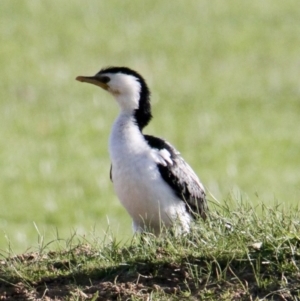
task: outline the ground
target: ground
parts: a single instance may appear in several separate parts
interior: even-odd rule
[[[294,209],[281,211],[277,208],[263,208],[261,215],[257,215],[255,210],[241,204],[236,210],[210,214],[209,219],[205,222],[199,221],[187,236],[175,237],[167,233],[159,237],[151,235],[137,236],[130,242],[122,245],[111,236],[105,241],[94,241],[93,243],[77,242],[75,238],[59,251],[48,251],[42,249],[38,252],[7,257],[0,260],[0,300],[169,300],[284,300],[295,301],[300,299],[300,264],[299,211]]]

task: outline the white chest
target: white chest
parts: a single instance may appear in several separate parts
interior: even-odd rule
[[[112,164],[112,176],[114,188],[121,202],[133,219],[134,223],[136,227],[143,228],[143,225],[147,220],[151,227],[156,228],[160,226],[160,220],[167,225],[179,215],[185,213],[184,204],[175,195],[170,187],[164,182],[159,173],[155,159],[157,151],[150,148],[138,128],[134,123],[130,117],[121,114],[114,124],[110,139],[110,144],[109,148]]]

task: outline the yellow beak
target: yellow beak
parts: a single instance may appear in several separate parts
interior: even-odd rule
[[[93,76],[77,76],[76,79],[77,80],[81,82],[84,82],[96,85],[106,90],[108,89],[108,85],[102,81],[101,82],[101,77]]]

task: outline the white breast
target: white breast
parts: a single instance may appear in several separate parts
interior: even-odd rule
[[[186,212],[184,203],[176,196],[168,185],[161,177],[157,167],[157,163],[162,163],[166,155],[162,156],[158,150],[151,149],[130,115],[122,114],[117,118],[114,124],[110,138],[110,144],[109,148],[112,164],[112,176],[114,188],[117,195],[121,202],[133,219],[134,227],[135,231],[142,231],[146,229],[159,234],[162,223],[167,227],[172,225],[174,221],[179,220],[185,230],[188,230],[191,217]]]

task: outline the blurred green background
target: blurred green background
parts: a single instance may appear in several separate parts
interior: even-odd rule
[[[166,0],[144,1],[101,1],[5,0],[1,2],[0,17],[1,116],[0,121],[1,156],[0,183],[0,253],[11,247],[17,252],[37,249],[39,232],[47,242],[59,237],[66,239],[74,232],[87,238],[94,236],[101,237],[109,225],[118,238],[129,239],[132,234],[130,220],[114,194],[109,178],[108,136],[118,109],[111,96],[94,86],[81,84],[74,79],[78,75],[94,75],[102,66],[121,65],[131,67],[144,75],[151,89],[154,119],[145,132],[166,138],[179,150],[194,169],[208,190],[221,202],[229,196],[248,198],[251,202],[278,203],[289,205],[298,204],[300,193],[300,18],[300,7],[297,1],[256,0],[252,1],[191,1],[171,2]]]

